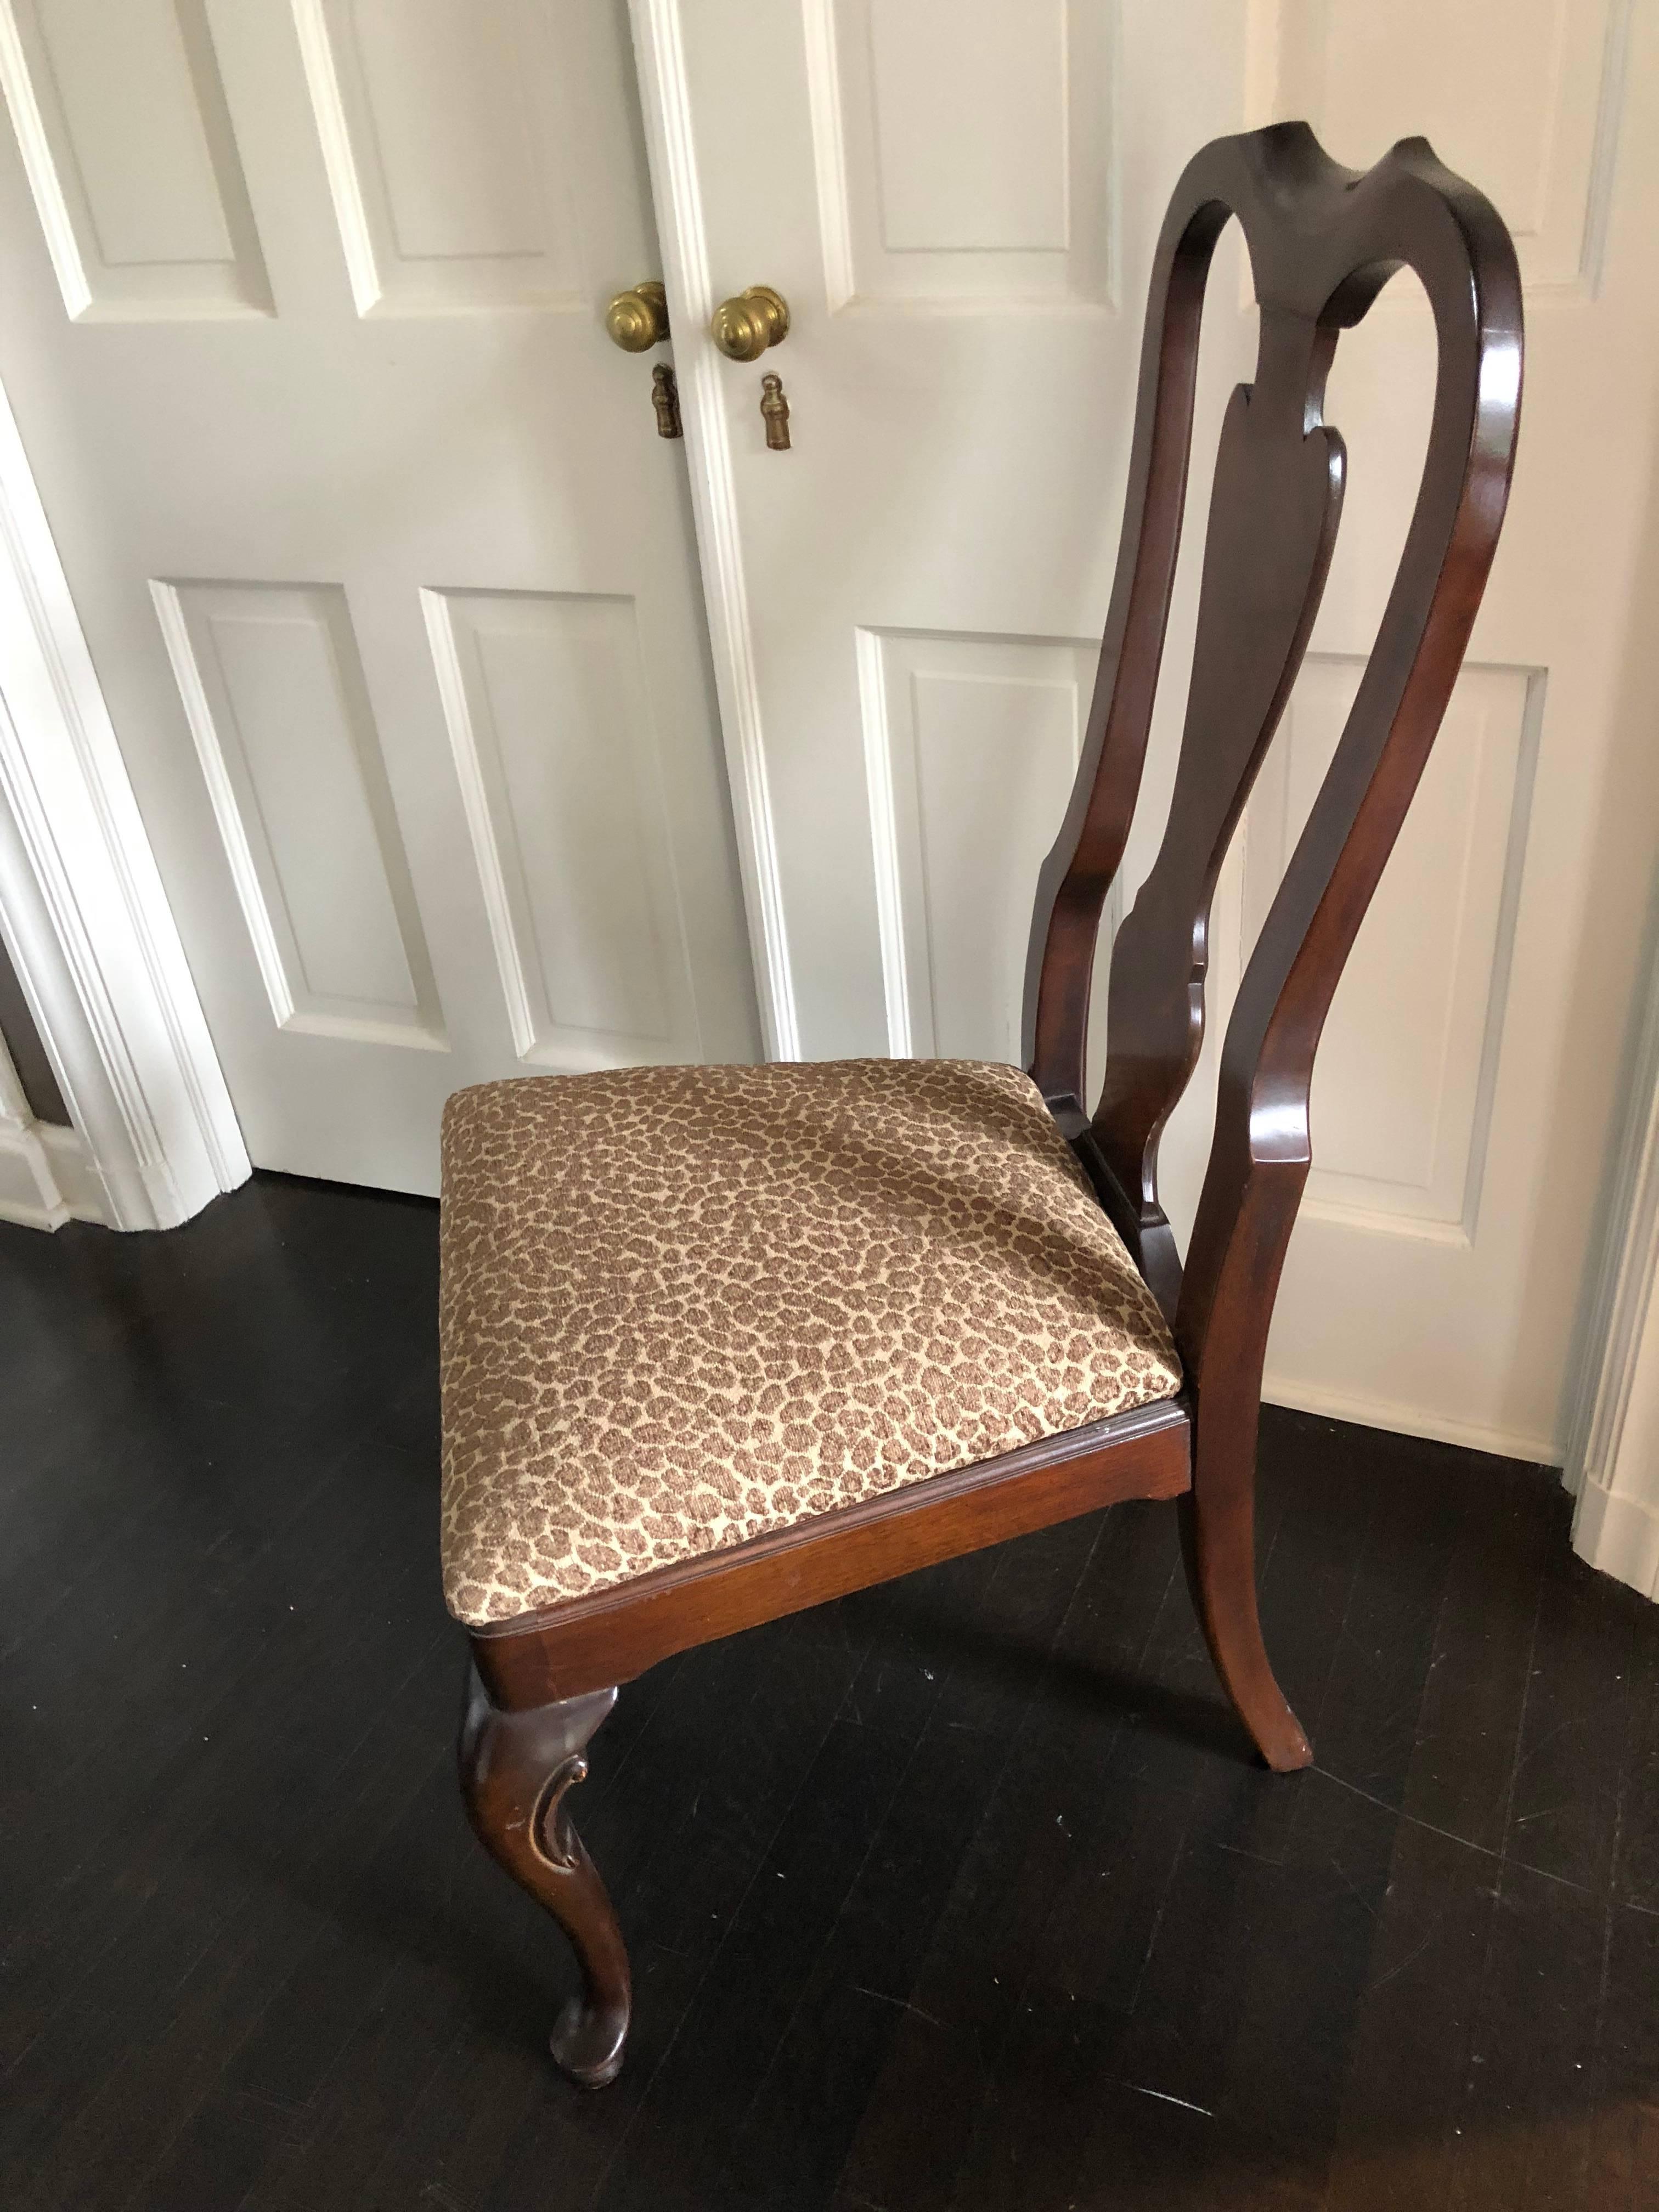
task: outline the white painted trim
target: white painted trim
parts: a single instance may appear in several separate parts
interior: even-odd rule
[[[1659,962],[1654,961],[1650,931],[1648,977],[1628,1065],[1626,1116],[1607,1200],[1603,1237],[1590,1291],[1585,1339],[1589,1355],[1581,1369],[1571,1419],[1565,1480],[1577,1493],[1586,1480],[1609,1483],[1626,1419],[1659,1256]]]
[[[42,1149],[70,1218],[110,1225],[108,1206],[99,1171],[83,1136],[73,1127],[47,1123],[35,1123],[34,1134]]]
[[[72,1218],[104,1221],[103,1194],[78,1132],[35,1121],[3,1040],[0,1038],[0,1220],[50,1231]]]
[[[629,0],[641,103],[672,325],[701,569],[765,1048],[769,1058],[793,1061],[802,1055],[787,947],[781,873],[769,793],[732,456],[718,354],[708,332],[714,306],[697,171],[681,24],[681,0]]]
[[[0,1222],[51,1231],[71,1218],[70,1210],[59,1187],[39,1133],[39,1125],[0,1116]]]
[[[1599,295],[1604,269],[1621,122],[1625,106],[1633,0],[1612,0],[1608,12],[1578,273],[1578,284],[1591,299]]]
[[[83,1139],[76,1130],[31,1121],[19,1122],[0,1115],[0,1221],[50,1231],[73,1219],[104,1224],[107,1218],[102,1190]]]
[[[1646,1501],[1611,1492],[1595,1481],[1586,1481],[1581,1491],[1572,1530],[1573,1549],[1589,1564],[1632,1586],[1650,1598],[1659,1598],[1659,1508]]]
[[[902,878],[895,804],[890,739],[881,635],[860,626],[855,638],[868,805],[872,836],[889,1056],[911,1058],[914,1042],[904,931]]]
[[[834,0],[803,0],[803,30],[806,52],[806,70],[828,308],[832,314],[854,306],[857,299],[844,138]]]
[[[1659,959],[1650,928],[1644,992],[1628,1064],[1626,1115],[1606,1205],[1604,1237],[1593,1275],[1582,1343],[1584,1353],[1571,1412],[1564,1481],[1579,1498],[1573,1528],[1574,1548],[1589,1563],[1651,1595],[1659,1595],[1659,1455],[1651,1447],[1659,1432],[1659,1316],[1652,1297],[1659,1262]]]
[[[1534,1464],[1559,1464],[1560,1450],[1552,1439],[1446,1419],[1406,1402],[1371,1398],[1355,1393],[1313,1388],[1269,1374],[1263,1378],[1263,1401],[1295,1410],[1425,1438]]]
[[[538,1032],[483,766],[449,605],[444,592],[422,588],[420,597],[438,691],[448,735],[502,992],[518,1058],[526,1061],[537,1048]]]
[[[358,315],[367,317],[383,302],[383,289],[374,252],[369,221],[350,137],[323,0],[294,0],[295,27],[349,282]]]
[[[252,1169],[52,538],[9,404],[0,393],[0,921],[68,1105],[104,1185],[111,1226],[135,1229],[173,1226],[246,1178]]]
[[[230,872],[276,1024],[281,1028],[294,1020],[295,1007],[282,954],[206,693],[177,586],[152,579],[149,589],[159,627],[179,692],[184,714],[191,731]]]
[[[93,295],[48,137],[12,6],[0,6],[0,81],[17,137],[21,155],[70,319],[82,319],[93,306]]]

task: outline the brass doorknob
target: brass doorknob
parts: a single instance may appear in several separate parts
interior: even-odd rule
[[[789,308],[782,295],[769,286],[757,285],[722,302],[714,312],[710,329],[717,347],[730,359],[746,362],[758,359],[769,348],[781,343],[790,329]]]
[[[642,352],[669,337],[670,332],[665,289],[661,283],[648,280],[616,295],[611,301],[605,313],[605,328],[614,344],[630,353]]]

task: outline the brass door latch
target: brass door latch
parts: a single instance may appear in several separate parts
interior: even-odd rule
[[[711,335],[726,357],[740,362],[756,361],[788,336],[791,313],[784,297],[770,286],[757,285],[721,302],[712,317]],[[665,287],[657,280],[645,280],[611,298],[604,317],[607,333],[619,349],[641,354],[671,337]],[[790,410],[780,375],[770,372],[763,377],[760,405],[769,450],[790,450]],[[675,371],[665,362],[653,368],[652,400],[659,436],[676,441],[684,435]]]
[[[787,337],[792,323],[787,301],[771,286],[754,285],[721,302],[712,317],[711,333],[719,349],[729,359],[745,362],[757,360]],[[790,410],[780,375],[769,372],[763,377],[760,405],[769,450],[790,450]]]
[[[604,318],[608,336],[619,349],[629,353],[641,353],[668,340],[671,335],[665,288],[659,281],[646,280],[611,298]],[[672,367],[660,363],[653,368],[652,400],[659,436],[668,441],[683,437],[677,382]]]
[[[721,302],[714,313],[710,329],[717,347],[727,358],[741,362],[757,361],[771,347],[781,343],[790,330],[789,307],[782,295],[769,286],[757,285]]]
[[[670,332],[665,289],[660,281],[644,281],[615,296],[610,302],[605,317],[606,331],[615,344],[628,353],[643,352],[668,339]]]

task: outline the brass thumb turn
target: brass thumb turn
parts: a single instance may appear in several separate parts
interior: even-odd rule
[[[723,302],[715,309],[711,325],[713,337],[720,350],[730,359],[744,362],[754,361],[783,340],[791,327],[788,304],[780,294],[769,286],[757,285]]]
[[[613,297],[605,313],[605,328],[614,344],[630,353],[643,352],[670,337],[665,289],[660,282],[647,281]]]

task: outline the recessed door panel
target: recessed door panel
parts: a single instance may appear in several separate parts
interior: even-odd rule
[[[0,8],[0,74],[41,225],[69,314],[78,320],[161,320],[270,313],[271,299],[204,0],[4,0]]]

